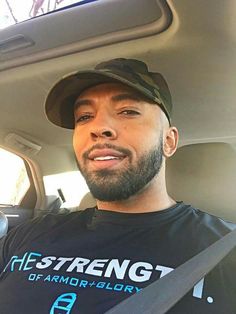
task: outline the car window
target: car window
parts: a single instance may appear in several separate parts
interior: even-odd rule
[[[64,202],[62,206],[68,208],[72,208],[77,207],[80,203],[85,194],[89,192],[89,190],[85,181],[79,171],[72,171],[70,172],[60,173],[58,174],[45,176],[43,177],[46,195],[58,195],[58,193],[62,192],[64,198]]]
[[[30,186],[30,183],[26,168],[23,159],[15,154],[1,148],[0,149],[0,203],[6,205],[19,205],[21,201],[25,195]]]

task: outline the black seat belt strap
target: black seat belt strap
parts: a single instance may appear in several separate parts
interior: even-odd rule
[[[163,277],[157,280],[143,289],[139,292],[126,299],[105,313],[106,314],[122,314],[126,313],[133,314],[164,314],[184,296],[189,291],[223,259],[236,245],[236,229],[235,229],[229,233],[192,258],[175,269]]]

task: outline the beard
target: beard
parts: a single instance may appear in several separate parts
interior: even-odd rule
[[[132,196],[141,192],[155,176],[157,176],[161,168],[163,160],[163,143],[162,136],[161,134],[159,141],[158,145],[157,145],[141,156],[135,165],[131,165],[132,155],[130,151],[110,144],[102,145],[97,144],[92,148],[105,148],[103,147],[114,149],[123,153],[128,157],[129,165],[120,170],[104,169],[90,172],[78,162],[77,162],[79,169],[83,175],[93,197],[98,200],[109,202],[126,200]],[[83,155],[83,159],[86,160],[88,152]]]

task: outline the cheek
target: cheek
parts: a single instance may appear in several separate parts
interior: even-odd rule
[[[77,137],[75,132],[77,131],[74,131],[73,136],[73,137],[72,141],[74,150],[76,151],[77,141]]]
[[[73,135],[73,146],[75,154],[78,160],[80,157],[80,153],[82,149],[81,137],[80,139],[77,133],[76,135],[76,130]]]
[[[146,121],[145,124],[140,124],[140,127],[133,131],[133,138],[136,142],[141,143],[145,146],[146,145],[151,144],[156,142],[157,143],[159,139],[161,132],[160,128],[149,121]]]

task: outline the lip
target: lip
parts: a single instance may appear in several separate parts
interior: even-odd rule
[[[124,159],[122,158],[126,157],[124,154],[118,151],[110,149],[94,149],[88,156],[88,157],[90,160],[94,160],[96,158],[100,157],[104,157],[111,156],[120,159]]]
[[[120,152],[115,150],[109,149],[95,149],[89,154],[88,159],[90,164],[94,170],[104,169],[111,168],[118,166],[122,163],[127,156]],[[115,157],[115,159],[99,160],[95,160],[95,158],[110,157]]]
[[[97,160],[90,160],[90,164],[92,169],[95,170],[99,170],[113,168],[119,167],[119,166],[124,160],[124,158],[120,159],[115,159],[99,161]]]

